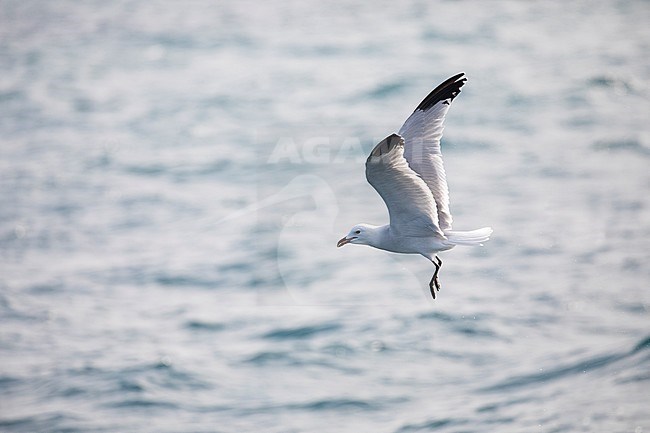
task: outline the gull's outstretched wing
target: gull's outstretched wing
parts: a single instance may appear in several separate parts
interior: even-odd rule
[[[436,204],[430,190],[422,178],[410,168],[404,156],[404,139],[396,134],[392,134],[375,146],[366,162],[366,178],[384,200],[389,212],[391,229],[401,236],[430,236],[434,234],[445,237],[438,226]]]
[[[413,170],[423,178],[433,195],[437,208],[437,222],[441,230],[450,230],[452,225],[452,218],[449,207],[449,193],[441,154],[440,141],[444,127],[444,120],[451,103],[467,80],[464,73],[460,73],[445,81],[437,87],[422,101],[400,129],[399,135],[403,137],[405,142],[404,156]]]

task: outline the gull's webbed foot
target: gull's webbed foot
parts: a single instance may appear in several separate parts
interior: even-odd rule
[[[432,261],[435,267],[435,270],[432,278],[429,284],[430,291],[433,299],[436,299],[436,291],[440,291],[440,284],[438,278],[438,273],[442,265],[442,261],[436,255]]]
[[[434,300],[435,298],[436,300],[436,291],[439,291],[440,289],[439,281],[438,281],[437,277],[433,277],[430,282],[429,284],[430,292]]]

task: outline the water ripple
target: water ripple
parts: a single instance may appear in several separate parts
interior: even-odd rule
[[[326,399],[305,403],[296,404],[287,406],[292,409],[316,411],[318,412],[323,411],[354,410],[362,410],[366,411],[373,410],[378,410],[381,408],[379,404],[359,399],[348,399],[342,398],[338,399]]]
[[[184,327],[191,330],[208,331],[220,331],[226,328],[225,324],[216,322],[209,322],[197,320],[191,320],[185,323]]]
[[[148,399],[128,399],[104,404],[103,407],[119,409],[122,408],[156,408],[169,410],[172,409],[178,409],[180,406],[174,403],[164,401],[160,401]]]
[[[395,433],[409,433],[413,432],[434,431],[444,427],[460,425],[467,424],[466,420],[447,418],[443,419],[431,420],[416,424],[407,424],[399,428]]]
[[[276,340],[299,339],[303,339],[310,338],[318,334],[327,333],[335,330],[339,330],[341,326],[337,324],[321,324],[323,325],[304,326],[300,327],[279,329],[271,331],[263,335],[264,338]]]
[[[568,365],[550,369],[541,373],[537,373],[512,377],[495,385],[483,388],[479,391],[490,392],[503,391],[505,390],[543,384],[569,376],[582,374],[605,367],[634,355],[639,352],[650,348],[650,336],[639,342],[632,350],[625,352],[591,357],[587,359]]]

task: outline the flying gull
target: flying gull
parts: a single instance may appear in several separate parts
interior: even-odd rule
[[[442,136],[444,119],[451,103],[467,80],[464,73],[460,73],[445,81],[428,94],[402,126],[398,134],[392,134],[375,146],[366,162],[366,178],[384,200],[389,212],[390,224],[378,226],[363,223],[355,225],[345,237],[338,241],[337,248],[349,243],[370,246],[391,252],[422,255],[433,263],[435,270],[429,286],[433,299],[440,288],[438,275],[442,262],[436,253],[448,250],[457,245],[480,245],[490,239],[493,230],[489,227],[468,231],[452,231],[452,218],[449,207],[449,193],[441,153],[440,140]]]

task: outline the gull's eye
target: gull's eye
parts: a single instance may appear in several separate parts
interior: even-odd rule
[[[360,230],[356,230],[355,233],[355,234],[359,234],[362,232]]]

